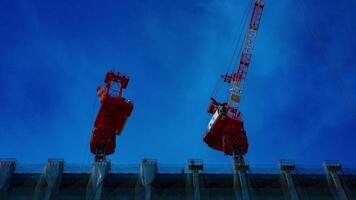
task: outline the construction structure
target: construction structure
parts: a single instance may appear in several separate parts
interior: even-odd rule
[[[247,10],[247,15],[251,12],[251,16],[241,52],[236,54],[236,45],[232,60],[236,59],[233,57],[239,57],[237,67],[233,67],[232,73],[229,73],[230,65],[225,75],[221,76],[225,82],[232,84],[229,93],[228,101],[223,103],[219,103],[211,96],[211,102],[208,108],[208,113],[213,115],[208,125],[208,129],[203,138],[204,142],[213,149],[224,152],[224,154],[232,156],[236,170],[241,169],[240,176],[244,176],[243,171],[245,170],[244,157],[248,150],[248,142],[246,132],[244,126],[242,115],[239,109],[240,100],[243,93],[243,89],[244,83],[250,63],[255,43],[258,30],[260,25],[264,4],[263,0],[255,0],[253,5],[252,2]],[[231,65],[235,65],[232,61]],[[244,30],[242,25],[242,31]]]
[[[292,160],[282,160],[275,166],[271,168],[258,168],[251,166],[245,161],[244,156],[248,151],[248,143],[247,136],[239,106],[247,71],[250,63],[257,33],[260,23],[264,6],[263,0],[255,0],[251,5],[251,16],[247,32],[241,52],[238,65],[233,71],[222,76],[223,80],[231,85],[228,101],[221,103],[212,98],[207,111],[213,115],[208,125],[208,129],[203,139],[211,148],[232,156],[233,162],[231,166],[214,166],[204,165],[203,160],[189,159],[185,165],[179,166],[169,166],[158,164],[157,160],[151,159],[143,159],[141,163],[136,165],[119,165],[111,163],[105,156],[115,153],[116,144],[116,136],[121,134],[126,122],[133,110],[133,103],[122,96],[122,92],[127,87],[129,78],[119,73],[111,71],[106,74],[104,82],[106,86],[96,89],[101,103],[91,135],[90,150],[95,156],[94,162],[90,165],[83,165],[69,164],[60,159],[49,159],[47,163],[43,165],[18,164],[14,159],[0,159],[0,200],[20,200],[24,199],[53,200],[81,199],[92,200],[126,200],[131,199],[158,200],[199,199],[216,200],[220,199],[229,200],[270,199],[289,199],[293,200],[306,199],[315,199],[319,200],[336,199],[347,200],[356,199],[356,168],[343,167],[338,161],[326,161],[318,168],[308,168],[296,165]]]
[[[111,71],[106,74],[104,82],[105,86],[99,86],[97,90],[97,94],[99,97],[101,105],[95,121],[91,136],[90,145],[90,150],[95,156],[95,161],[101,161],[105,160],[106,156],[114,153],[116,146],[116,135],[120,135],[128,118],[131,114],[133,109],[133,105],[131,101],[124,98],[122,95],[123,90],[127,87],[129,79],[128,77],[117,72]]]
[[[214,200],[222,199],[226,200],[251,199],[290,199],[295,200],[304,199],[329,200],[336,199],[349,200],[356,199],[356,168],[343,167],[338,161],[326,161],[318,167],[304,167],[295,165],[293,161],[284,160],[279,162],[278,166],[262,168],[247,165],[239,170],[244,170],[246,181],[236,178],[233,167],[225,166],[205,166],[201,160],[189,160],[185,166],[170,166],[158,164],[156,160],[144,159],[141,164],[133,165],[118,165],[105,161],[95,162],[91,165],[80,165],[68,164],[61,160],[51,159],[44,165],[17,164],[15,160],[0,160],[0,200],[40,199],[75,200],[83,199],[108,200],[126,200],[130,199],[155,200],[203,199]]]

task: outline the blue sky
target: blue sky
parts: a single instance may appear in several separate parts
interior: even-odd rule
[[[130,76],[131,80],[124,95],[134,101],[135,109],[121,136],[117,138],[117,150],[110,158],[114,163],[138,163],[143,158],[156,158],[159,162],[172,164],[185,163],[188,158],[201,158],[208,164],[230,163],[229,157],[210,148],[201,140],[211,116],[206,111],[210,96],[220,74],[224,74],[233,50],[233,38],[239,31],[239,25],[248,1],[234,0],[160,1],[91,1],[3,0],[0,4],[0,93],[0,157],[13,157],[24,163],[43,163],[49,158],[63,158],[69,163],[90,163],[94,159],[89,150],[89,138],[99,103],[96,94],[96,87],[102,83],[106,71],[114,69]],[[241,107],[244,117],[250,145],[247,158],[251,164],[274,164],[281,158],[295,159],[297,163],[317,165],[324,159],[337,159],[348,165],[356,165],[355,151],[356,129],[356,112],[354,104],[356,100],[356,63],[355,56],[356,40],[353,36],[356,24],[352,19],[356,17],[356,2],[351,0],[330,1],[312,0],[305,2],[305,17],[301,13],[295,0],[267,0],[250,68],[248,73]],[[219,100],[225,100],[226,92],[223,87],[218,96]],[[316,41],[306,27],[305,22],[317,36]]]

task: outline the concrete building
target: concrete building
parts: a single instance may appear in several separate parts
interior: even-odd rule
[[[295,200],[302,199],[356,199],[356,168],[348,168],[335,161],[326,161],[318,167],[307,167],[296,166],[292,161],[282,161],[274,167],[255,167],[247,165],[241,166],[204,166],[201,160],[189,160],[186,166],[173,166],[157,164],[155,160],[145,160],[141,164],[133,165],[118,165],[107,162],[98,162],[91,165],[78,165],[65,163],[61,160],[50,160],[44,165],[22,165],[13,160],[1,160],[0,165],[0,199],[18,200],[23,199],[103,199],[120,199],[124,200],[135,199],[190,199],[194,200],[205,199],[213,200],[218,199],[291,199]]]

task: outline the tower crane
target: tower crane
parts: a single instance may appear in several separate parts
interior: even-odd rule
[[[208,108],[208,113],[213,115],[208,125],[208,129],[203,138],[204,142],[208,144],[208,146],[216,150],[221,151],[228,155],[232,155],[235,162],[244,162],[243,156],[248,152],[248,142],[242,116],[239,108],[240,100],[243,90],[244,83],[252,55],[261,19],[264,6],[263,0],[255,0],[250,21],[244,42],[239,64],[237,70],[229,74],[222,75],[223,80],[231,85],[231,88],[229,92],[229,97],[227,102],[221,103],[217,102],[214,98],[211,98],[211,102]]]
[[[127,99],[125,99],[122,95],[123,90],[127,87],[129,79],[128,77],[119,73],[111,71],[106,74],[104,82],[105,86],[99,86],[97,90],[97,94],[99,97],[101,104],[100,108],[95,121],[91,136],[90,145],[91,152],[95,155],[95,160],[100,161],[105,160],[106,155],[113,154],[115,150],[116,144],[116,135],[120,135],[128,118],[131,114],[133,110],[133,105],[131,101]]]

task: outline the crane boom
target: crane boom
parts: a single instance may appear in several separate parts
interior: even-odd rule
[[[263,0],[256,0],[253,10],[247,33],[244,41],[243,48],[238,68],[237,72],[233,72],[232,75],[225,75],[224,79],[233,85],[230,91],[229,105],[236,107],[239,103],[242,92],[244,80],[245,80],[247,72],[249,66],[253,51],[262,15],[264,4]]]

